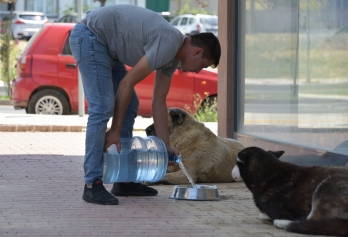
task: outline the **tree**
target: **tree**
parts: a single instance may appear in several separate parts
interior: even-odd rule
[[[106,0],[94,0],[94,2],[99,1],[101,5],[101,7],[105,6],[105,4]]]
[[[1,43],[0,52],[1,60],[3,65],[1,73],[5,76],[1,79],[3,80],[7,86],[8,90],[7,89],[8,96],[10,93],[11,74],[11,65],[10,60],[11,52],[14,48],[16,44],[16,40],[13,40],[12,29],[12,18],[14,7],[18,0],[1,0],[1,1],[9,4],[10,6],[10,10],[9,17],[2,21],[1,24]]]
[[[178,14],[180,15],[183,14],[208,14],[208,13],[205,8],[206,6],[207,8],[208,4],[201,1],[195,0],[195,3],[196,1],[198,7],[196,9],[195,7],[191,9],[190,6],[190,0],[186,0],[185,4],[179,12]]]

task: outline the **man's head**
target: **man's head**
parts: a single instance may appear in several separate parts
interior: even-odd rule
[[[211,66],[216,67],[218,66],[221,54],[221,50],[219,41],[217,37],[212,33],[201,33],[193,35],[189,37],[185,40],[184,47],[186,47],[183,54],[178,58],[181,63],[181,67],[184,72],[190,71],[198,73],[200,71],[204,68]]]

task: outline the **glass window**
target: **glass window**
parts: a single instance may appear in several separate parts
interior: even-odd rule
[[[186,25],[187,23],[187,17],[183,17],[185,18],[182,18],[180,25]]]
[[[68,36],[64,45],[62,54],[65,55],[72,55],[72,53],[70,47],[69,41],[69,37]]]
[[[53,16],[57,14],[58,0],[25,0],[25,10],[28,11],[34,11],[46,13],[44,14],[48,16]]]
[[[44,11],[46,15],[54,15],[56,14],[56,10],[57,2],[56,0],[46,0],[45,4],[45,8]]]
[[[177,20],[176,18],[176,20],[172,22],[173,27],[174,26],[178,25],[178,23],[180,19],[179,17]]]
[[[200,18],[200,23],[204,24],[205,25],[218,25],[218,18]]]
[[[19,14],[19,17],[26,20],[33,20],[40,21],[46,19],[46,18],[45,16],[37,15],[27,15]]]
[[[238,77],[237,94],[238,98],[237,125],[237,132],[273,141],[321,150],[328,151],[339,154],[348,155],[348,32],[348,5],[345,0],[311,1],[304,0],[294,1],[261,1],[248,0],[239,2],[245,9],[239,20],[243,23],[239,33],[239,46],[238,59]]]

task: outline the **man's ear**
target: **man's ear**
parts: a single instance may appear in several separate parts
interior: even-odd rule
[[[199,47],[197,47],[194,51],[194,56],[201,55],[203,55],[204,49]]]

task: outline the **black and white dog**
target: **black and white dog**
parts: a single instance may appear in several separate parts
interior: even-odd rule
[[[287,231],[305,234],[340,236],[348,236],[348,170],[343,167],[334,167],[314,166],[310,167],[300,166],[278,160],[278,158],[285,153],[282,151],[275,152],[267,151],[257,147],[248,147],[241,151],[238,155],[235,168],[233,169],[232,176],[238,180],[243,179],[247,187],[252,193],[255,204],[261,212],[259,218],[271,220],[276,227],[286,229]]]

